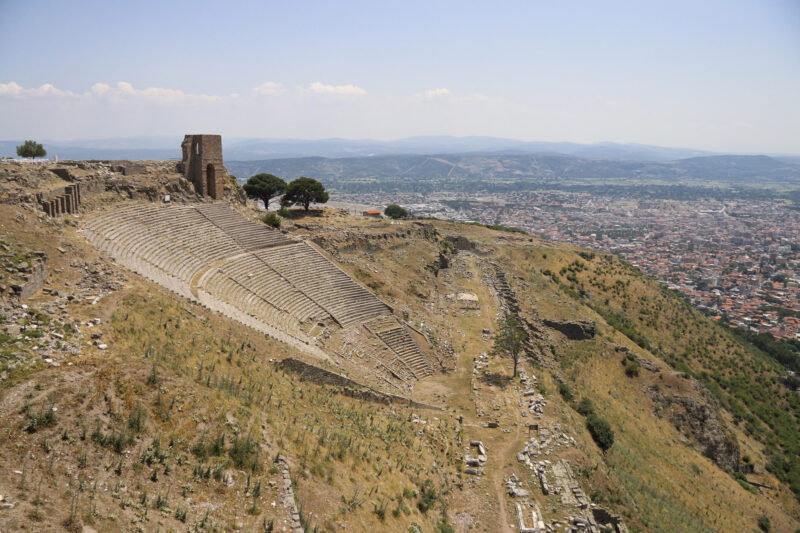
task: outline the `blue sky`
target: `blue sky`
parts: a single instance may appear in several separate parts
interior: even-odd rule
[[[800,153],[800,1],[610,2],[469,2],[465,1],[341,2],[81,2],[0,0],[0,139],[38,138],[55,140],[212,132],[234,137],[353,138],[390,139],[414,135],[488,135],[540,141],[634,142],[725,151]]]

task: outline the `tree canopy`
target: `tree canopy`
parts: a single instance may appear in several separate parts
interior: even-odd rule
[[[506,356],[510,357],[513,361],[514,368],[512,377],[516,377],[518,362],[523,350],[526,337],[526,333],[521,327],[517,318],[514,314],[508,313],[503,319],[498,322],[499,329],[494,338],[493,353],[497,355]]]
[[[281,195],[286,191],[287,185],[285,181],[278,177],[267,173],[260,173],[250,177],[243,187],[249,198],[260,199],[264,202],[265,208],[268,208],[269,202],[272,198]]]
[[[46,151],[42,145],[43,144],[38,143],[33,140],[26,140],[23,144],[16,147],[16,152],[18,156],[23,157],[31,157],[29,158],[43,157],[46,155]]]
[[[391,204],[385,208],[384,213],[388,218],[397,219],[404,218],[408,216],[408,211],[402,207],[396,204]]]
[[[287,185],[285,194],[281,201],[282,206],[297,205],[302,205],[307,212],[311,203],[327,203],[329,196],[321,182],[314,179],[306,177],[299,177],[291,182]]]

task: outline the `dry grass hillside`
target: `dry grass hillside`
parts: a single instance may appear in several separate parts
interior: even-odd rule
[[[480,331],[494,327],[498,311],[487,279],[488,263],[499,264],[515,289],[524,315],[532,321],[585,319],[595,321],[598,335],[592,340],[573,341],[545,327],[536,342],[538,353],[528,364],[557,412],[556,419],[570,427],[580,445],[572,453],[595,500],[627,514],[633,527],[654,531],[730,531],[754,528],[760,516],[767,516],[777,531],[795,531],[799,507],[793,493],[770,472],[770,444],[775,448],[778,431],[770,435],[770,419],[756,406],[751,411],[737,401],[738,390],[717,388],[712,374],[726,368],[731,382],[746,372],[769,384],[776,412],[796,404],[798,396],[780,383],[780,366],[686,305],[684,301],[618,259],[505,232],[436,221],[437,239],[376,239],[336,239],[336,221],[326,220],[314,226],[306,222],[304,232],[330,234],[329,249],[354,275],[366,280],[383,298],[407,312],[422,327],[434,333],[434,342],[454,347],[459,358],[454,373],[417,385],[416,393],[434,399],[445,390],[464,390],[470,386],[474,357],[489,350],[490,344]],[[615,431],[615,445],[605,454],[599,453],[575,407],[587,397]],[[481,401],[497,405],[509,389],[508,383],[486,379],[472,395],[448,400],[463,409],[481,407]],[[451,258],[450,267],[435,274],[432,268],[444,239],[456,236],[466,237],[476,245],[477,253],[460,253]],[[480,297],[481,311],[459,310],[451,295],[468,290]],[[364,234],[399,232],[397,224],[372,221],[352,224]],[[500,410],[501,426],[522,427],[525,420]],[[736,467],[748,474],[735,477],[722,466],[736,458]],[[491,359],[499,374],[510,375],[510,363]],[[702,419],[708,409],[710,422],[693,426],[694,416]],[[496,440],[502,445],[512,439],[505,433]],[[514,449],[504,460],[514,465]],[[798,420],[787,414],[794,432]],[[758,489],[747,481],[776,488]],[[790,445],[779,451],[791,452]]]
[[[290,531],[293,498],[305,531],[516,531],[518,505],[529,527],[532,511],[556,532],[589,524],[591,502],[622,518],[629,531],[758,531],[758,519],[767,517],[774,532],[800,529],[800,508],[788,485],[773,475],[770,465],[786,454],[780,420],[738,394],[743,373],[761,375],[780,409],[798,399],[773,383],[778,367],[621,261],[509,232],[438,221],[389,222],[347,216],[332,210],[284,219],[283,230],[317,243],[326,255],[391,306],[409,325],[439,372],[415,384],[411,397],[441,410],[367,401],[342,386],[316,384],[275,364],[288,357],[305,359],[297,350],[172,293],[101,256],[79,233],[81,216],[46,219],[24,205],[0,205],[0,236],[12,262],[20,262],[25,250],[45,253],[49,274],[41,290],[22,301],[3,285],[0,361],[0,531]],[[508,310],[518,314],[531,338],[515,378],[510,359],[491,354],[498,319]],[[596,332],[592,338],[573,340],[544,322],[593,320]],[[586,427],[590,417],[605,419],[614,433],[614,444],[603,453]],[[720,466],[734,457],[749,470],[738,478]]]

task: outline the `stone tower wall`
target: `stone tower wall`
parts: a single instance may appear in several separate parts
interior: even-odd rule
[[[223,167],[221,135],[186,135],[182,144],[182,161],[180,168],[186,179],[194,184],[197,192],[203,196],[209,196],[213,198],[221,197],[223,190],[223,176],[225,171]]]

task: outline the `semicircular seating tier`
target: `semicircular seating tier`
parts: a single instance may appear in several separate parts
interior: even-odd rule
[[[371,351],[369,359],[375,371],[384,371],[394,379],[407,383],[433,374],[433,368],[404,324],[394,318],[391,308],[354,280],[310,243],[294,240],[277,231],[247,219],[223,202],[190,206],[162,206],[150,204],[135,204],[90,214],[81,228],[88,241],[126,267],[185,297],[194,300],[260,331],[321,358],[329,358],[323,350],[325,340],[351,330],[364,329],[376,338],[376,349]]]

